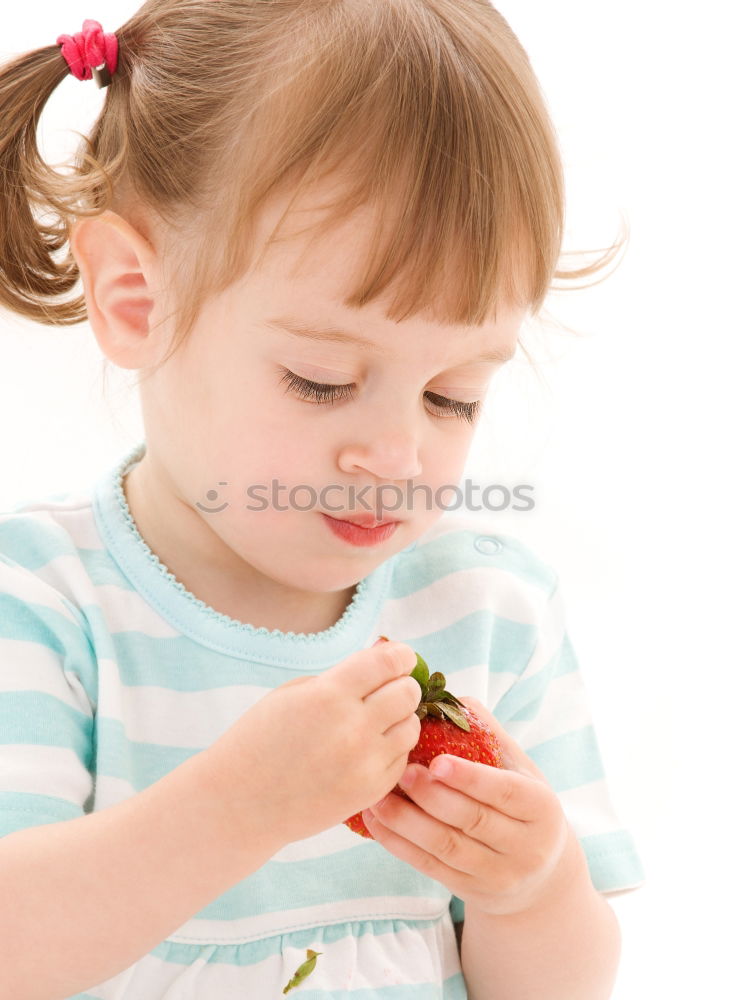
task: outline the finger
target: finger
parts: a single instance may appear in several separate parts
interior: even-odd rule
[[[332,667],[322,676],[347,690],[348,695],[354,695],[363,699],[394,679],[410,674],[417,662],[415,650],[403,642],[386,641],[373,648],[357,651]]]
[[[432,776],[429,770],[421,765],[409,765],[399,781],[399,786],[404,787],[411,801],[431,817],[459,830],[467,836],[501,854],[511,853],[522,838],[528,823],[520,818],[498,809]],[[399,807],[400,795],[387,796],[384,804],[396,811]],[[488,765],[471,762],[474,768],[490,769]],[[515,778],[515,772],[506,772]],[[411,775],[413,781],[407,781]]]
[[[407,749],[411,749],[417,742],[420,734],[420,724],[416,713],[422,694],[421,686],[414,678],[407,675],[396,678],[362,700],[370,719],[369,726],[389,736],[394,726],[409,722],[408,729],[413,736]]]
[[[501,860],[502,855],[487,845],[469,837],[457,828],[439,821],[414,804],[390,794],[381,805],[364,812],[364,822],[372,835],[390,851],[431,877],[448,884],[447,878],[464,880],[484,871],[486,867]]]
[[[524,750],[479,700],[469,696],[459,696],[458,700],[462,702],[495,734],[503,751],[503,762],[506,768],[522,773],[537,779],[548,785],[548,780],[542,772]]]
[[[550,790],[545,783],[514,769],[499,768],[447,754],[440,754],[431,761],[429,770],[431,779],[435,779],[460,793],[463,798],[460,828],[465,828],[462,823],[475,823],[476,810],[473,801],[479,805],[486,806],[515,820],[526,822],[535,821],[542,813],[546,804],[546,797]],[[411,789],[406,791],[411,796]]]

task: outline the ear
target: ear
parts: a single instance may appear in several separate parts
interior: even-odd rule
[[[120,368],[137,369],[150,366],[162,355],[161,334],[155,335],[150,325],[150,315],[156,304],[156,291],[160,272],[157,254],[148,240],[122,217],[110,210],[97,217],[79,219],[72,226],[70,241],[71,251],[79,267],[84,288],[89,320],[100,348],[107,358]]]

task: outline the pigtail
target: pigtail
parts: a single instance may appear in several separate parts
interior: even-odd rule
[[[71,291],[80,279],[79,267],[68,250],[65,256],[58,256],[68,241],[73,199],[99,181],[98,171],[83,178],[62,176],[49,167],[42,159],[37,144],[38,125],[43,109],[59,83],[69,75],[69,67],[57,44],[25,54],[0,67],[0,305],[20,315],[48,325],[71,325],[87,319],[84,295],[65,302],[52,301]],[[48,218],[49,206],[57,216],[57,221]]]

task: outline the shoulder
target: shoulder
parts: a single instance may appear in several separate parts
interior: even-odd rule
[[[9,510],[0,511],[0,591],[11,594],[29,604],[44,605],[78,621],[78,610],[70,599],[71,582],[77,579],[82,568],[80,549],[87,544],[93,545],[93,516],[89,498],[68,493],[21,504]]]
[[[543,611],[557,589],[558,575],[554,567],[538,552],[515,536],[495,530],[494,522],[480,517],[457,513],[444,516],[401,553],[394,571],[393,586],[404,594],[431,588],[435,593],[456,595],[456,600],[465,600],[465,607],[471,606],[481,595],[495,613],[520,621],[534,621]]]
[[[0,512],[0,619],[3,623],[0,645],[5,666],[18,665],[28,687],[33,679],[47,691],[60,692],[67,703],[71,692],[73,704],[89,715],[92,698],[96,699],[97,663],[92,631],[83,598],[88,577],[79,552],[77,532],[73,524],[84,509],[75,500],[69,503],[59,500],[30,504]],[[61,666],[60,672],[52,668],[53,664]],[[80,524],[89,526],[82,516]]]

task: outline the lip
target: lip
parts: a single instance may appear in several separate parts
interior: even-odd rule
[[[337,518],[330,515],[326,515],[334,520],[354,524],[359,527],[368,529],[394,523],[401,523],[394,519],[377,520],[373,515],[353,515],[346,518]]]
[[[323,519],[332,532],[342,541],[356,547],[369,547],[379,545],[387,541],[397,530],[401,522],[395,521],[385,522],[373,527],[365,527],[347,520],[335,518],[321,512]]]

